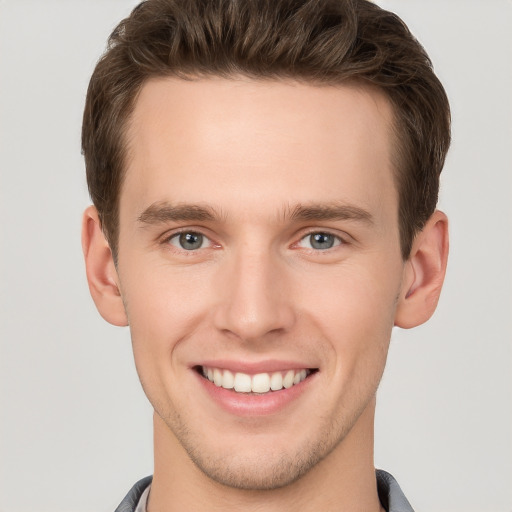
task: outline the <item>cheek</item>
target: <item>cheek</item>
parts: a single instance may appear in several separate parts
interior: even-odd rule
[[[123,281],[121,273],[122,289],[130,327],[135,358],[138,367],[141,366],[169,364],[170,356],[180,341],[194,333],[208,309],[207,291],[211,280],[204,271],[187,272],[160,262],[134,262],[133,268],[138,268],[137,272],[125,272],[127,279]]]
[[[384,365],[394,320],[396,305],[396,298],[400,284],[399,273],[392,270],[385,274],[374,266],[348,266],[327,272],[324,276],[318,274],[306,286],[309,293],[303,295],[303,310],[330,345],[333,355],[338,362],[335,371],[353,372],[362,367],[374,368],[373,373],[382,371]],[[387,275],[385,280],[382,275]]]
[[[181,347],[187,345],[186,340],[193,336],[208,310],[208,305],[205,299],[205,288],[208,282],[201,276],[194,277],[189,273],[179,272],[167,266],[146,265],[138,268],[150,268],[151,272],[140,272],[131,275],[130,281],[124,283],[123,290],[130,329],[135,365],[141,383],[145,393],[157,412],[163,416],[178,406],[179,397],[164,390],[180,389],[182,381],[186,376],[186,366],[180,363]]]
[[[316,310],[318,314],[326,318],[325,325],[338,324],[363,329],[376,329],[393,322],[396,300],[400,287],[400,269],[395,265],[377,265],[374,261],[367,264],[348,264],[335,268],[326,268],[318,272],[305,272],[301,280],[302,284],[300,292],[304,302],[308,304],[307,309]]]

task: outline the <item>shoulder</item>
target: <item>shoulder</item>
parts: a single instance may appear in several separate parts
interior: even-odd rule
[[[134,512],[141,497],[146,488],[151,484],[152,480],[152,476],[148,476],[138,481],[130,490],[126,496],[116,509],[115,512]]]
[[[382,470],[376,470],[377,485],[379,498],[384,508],[389,512],[415,512],[405,496],[398,483],[392,475]]]

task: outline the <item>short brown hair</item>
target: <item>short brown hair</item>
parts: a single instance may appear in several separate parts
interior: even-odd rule
[[[336,85],[348,81],[377,86],[391,102],[395,116],[395,161],[396,183],[399,195],[399,224],[402,257],[408,259],[414,237],[435,210],[438,198],[439,178],[450,142],[450,111],[445,91],[434,73],[428,55],[399,17],[365,0],[147,0],[138,5],[127,18],[120,22],[110,36],[107,49],[95,68],[88,88],[82,130],[82,149],[85,159],[89,192],[99,214],[103,229],[116,261],[119,224],[118,214],[119,198],[123,177],[125,146],[124,134],[139,91],[148,78],[170,76],[188,79],[212,76],[231,77],[242,75],[257,79],[293,79],[318,84]]]

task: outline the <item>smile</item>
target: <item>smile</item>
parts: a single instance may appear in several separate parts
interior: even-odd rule
[[[267,373],[260,373],[252,375],[240,372],[232,372],[225,369],[202,366],[198,369],[205,378],[219,387],[239,393],[253,393],[262,394],[288,389],[298,384],[306,379],[314,370],[306,369],[301,369],[282,371]]]

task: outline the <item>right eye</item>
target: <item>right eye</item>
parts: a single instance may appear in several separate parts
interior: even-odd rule
[[[179,249],[188,251],[192,251],[200,249],[206,247],[210,244],[210,240],[206,237],[200,233],[195,232],[191,231],[183,231],[185,232],[180,232],[173,235],[168,239],[168,243]]]

